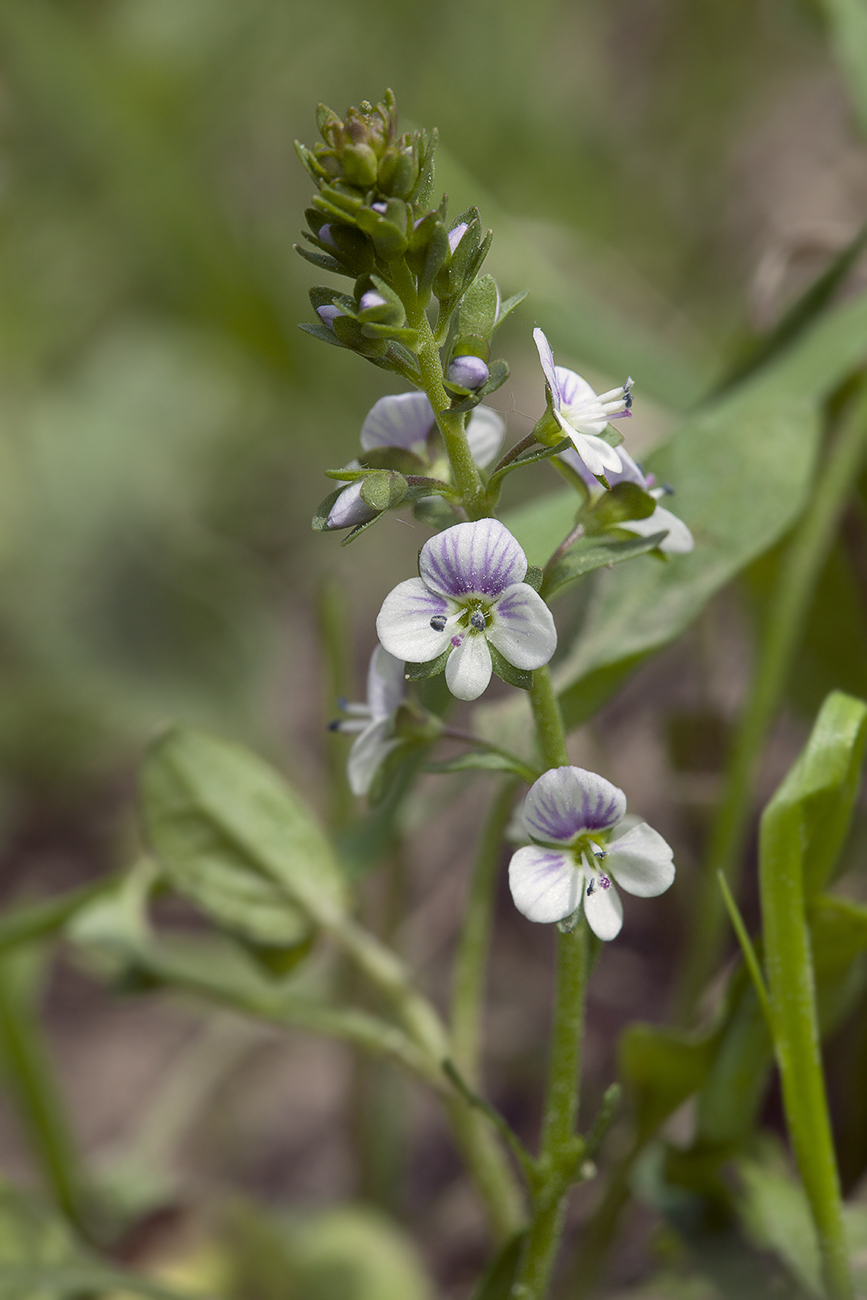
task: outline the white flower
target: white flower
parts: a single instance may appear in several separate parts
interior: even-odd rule
[[[577,767],[563,766],[545,772],[531,787],[524,804],[523,822],[533,844],[519,849],[511,859],[508,878],[515,906],[531,921],[550,923],[566,919],[583,907],[591,929],[603,940],[613,939],[622,927],[622,904],[611,877],[626,891],[642,898],[659,895],[671,885],[675,873],[672,851],[666,841],[643,820],[626,816],[626,800],[622,791],[602,777]]]
[[[528,567],[525,553],[501,522],[490,518],[452,526],[427,541],[419,556],[419,577],[404,581],[387,596],[377,619],[377,633],[384,648],[406,662],[428,662],[446,654],[445,672],[448,688],[458,699],[475,700],[487,688],[493,671],[491,645],[511,666],[529,671],[549,662],[558,641],[551,612],[536,591],[523,581]]]
[[[358,733],[349,753],[347,769],[350,786],[355,795],[361,796],[367,793],[382,762],[401,742],[394,734],[395,717],[404,695],[404,665],[384,650],[378,645],[371,656],[368,672],[366,704],[342,703],[343,711],[349,715],[349,719],[334,721],[330,729],[349,734]]]
[[[667,554],[683,554],[691,552],[694,547],[694,539],[688,526],[674,514],[658,504],[651,515],[640,519],[619,521],[616,527],[641,536],[648,536],[665,531],[667,535],[659,544],[659,550]],[[641,469],[623,448],[617,448],[616,452],[621,463],[619,470],[606,473],[611,488],[622,482],[634,482],[645,492],[657,501],[671,493],[671,489],[655,485],[653,475],[645,476]],[[576,452],[570,450],[560,454],[560,458],[577,471],[587,485],[592,498],[602,496],[604,490]]]
[[[385,396],[376,402],[364,420],[360,438],[362,449],[367,452],[386,447],[400,448],[413,453],[423,461],[428,462],[427,439],[436,421],[427,396],[419,391]],[[505,422],[497,412],[480,404],[473,411],[468,421],[466,435],[471,454],[479,468],[485,468],[497,457],[505,432]],[[378,512],[365,503],[361,496],[362,480],[356,480],[349,483],[335,500],[329,512],[327,524],[328,529],[351,527],[374,518]],[[357,460],[346,467],[352,469],[361,468]],[[428,470],[438,470],[439,466],[431,465]],[[443,465],[443,473],[448,473],[447,465]]]
[[[632,379],[628,379],[624,385],[598,396],[588,382],[575,372],[555,365],[551,348],[543,331],[536,327],[533,334],[550,394],[553,414],[565,435],[571,439],[578,453],[594,476],[605,476],[608,470],[616,471],[621,467],[617,451],[600,437],[610,420],[630,415]]]

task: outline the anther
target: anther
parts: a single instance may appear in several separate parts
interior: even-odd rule
[[[443,631],[445,627],[447,619],[445,615],[438,614],[430,618],[430,627],[437,632]]]
[[[586,893],[587,897],[592,896],[595,891],[596,883],[595,878],[591,878],[587,886]]]
[[[470,624],[476,631],[483,631],[486,626],[486,622],[485,615],[479,610],[474,610],[469,619]]]

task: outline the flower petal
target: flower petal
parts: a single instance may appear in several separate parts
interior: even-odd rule
[[[378,512],[367,504],[361,497],[362,480],[356,480],[348,484],[332,504],[327,520],[327,529],[338,529],[357,525],[373,518]]]
[[[626,811],[626,799],[622,791],[600,776],[575,766],[562,766],[545,772],[531,787],[525,802],[524,819],[528,832],[534,840],[550,843],[570,844],[579,835],[611,829],[618,823]]]
[[[669,534],[659,543],[659,550],[668,554],[686,554],[694,549],[694,539],[687,525],[671,512],[658,505],[653,513],[648,517],[638,520],[623,521],[617,526],[640,536],[649,536],[667,529]]]
[[[386,719],[373,722],[359,735],[352,745],[347,763],[347,773],[351,790],[357,796],[365,795],[368,791],[378,768],[387,756],[401,743],[399,739],[388,736],[390,720]]]
[[[590,896],[585,891],[584,902],[585,912],[589,925],[598,938],[606,941],[615,938],[622,927],[622,904],[616,889],[612,884],[605,890],[598,884]]]
[[[663,837],[645,822],[641,822],[620,836],[614,834],[608,843],[608,855],[602,864],[605,872],[614,876],[623,889],[636,896],[651,897],[661,894],[672,884],[675,874],[672,850]]]
[[[467,424],[466,434],[471,454],[477,466],[484,469],[496,458],[505,434],[505,422],[499,414],[489,407],[478,405],[472,413]]]
[[[519,849],[512,857],[509,868],[509,884],[516,907],[529,920],[542,923],[552,923],[568,917],[580,906],[584,876],[583,871],[576,866],[570,854],[560,851],[529,846]]]
[[[451,693],[459,699],[470,701],[478,698],[488,686],[492,673],[492,661],[486,638],[482,633],[470,633],[465,635],[459,646],[452,651],[446,664],[446,682]]]
[[[368,671],[367,686],[367,702],[374,720],[388,718],[399,706],[405,694],[404,662],[390,654],[381,646],[377,646],[371,657]]]
[[[413,392],[386,396],[376,402],[366,417],[361,430],[361,446],[365,451],[380,447],[399,447],[409,450],[424,442],[434,422],[434,415],[428,398],[422,393]]]
[[[567,368],[557,366],[556,374],[561,400],[561,405],[568,419],[567,408],[579,408],[586,407],[588,411],[598,406],[600,415],[605,415],[599,398],[589,382],[577,373]]]
[[[571,439],[578,454],[594,476],[607,475],[609,471],[616,472],[620,469],[620,460],[617,450],[597,436],[590,436],[579,431],[561,415],[555,412],[562,429]]]
[[[486,633],[488,639],[508,662],[521,669],[537,669],[551,660],[557,644],[557,632],[551,612],[539,594],[526,583],[516,583],[506,589],[492,609],[492,622]]]
[[[540,360],[547,383],[551,391],[554,407],[559,407],[561,396],[556,367],[555,366],[551,347],[543,331],[538,327],[533,330],[533,338],[538,351]]]
[[[403,662],[425,662],[435,658],[448,647],[451,633],[449,629],[437,631],[430,626],[431,617],[449,615],[451,605],[442,596],[430,591],[420,579],[414,578],[401,583],[385,598],[376,622],[377,635],[384,649]]]
[[[498,596],[509,586],[524,579],[527,569],[526,556],[517,541],[500,521],[487,518],[474,522],[457,524],[432,537],[422,548],[419,559],[419,570],[422,580],[432,591],[456,599],[469,594],[483,596]]]

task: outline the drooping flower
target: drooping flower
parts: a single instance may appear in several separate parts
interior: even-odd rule
[[[663,838],[643,820],[626,815],[626,798],[621,790],[600,776],[575,766],[563,766],[546,771],[531,787],[524,804],[523,822],[532,844],[518,849],[510,861],[509,882],[515,906],[531,921],[553,923],[571,917],[583,906],[590,928],[603,940],[613,939],[622,927],[622,907],[614,881],[629,893],[642,897],[654,897],[669,888],[675,875],[672,850]]]
[[[551,348],[543,331],[536,327],[533,334],[551,398],[552,412],[564,434],[572,440],[576,450],[592,473],[598,476],[607,475],[608,470],[616,471],[621,467],[616,450],[600,437],[610,420],[629,416],[632,402],[631,392],[633,380],[627,379],[623,386],[597,396],[588,382],[575,372],[555,365]]]
[[[377,631],[381,644],[396,657],[409,662],[427,662],[447,653],[445,668],[447,685],[455,697],[474,701],[487,688],[493,671],[491,646],[513,667],[525,670],[537,669],[551,660],[558,638],[551,613],[539,594],[524,580],[529,566],[520,545],[500,521],[488,518],[447,528],[424,544],[419,557],[419,577],[402,582],[386,598],[377,619]]]
[[[640,519],[619,521],[617,527],[641,536],[648,536],[667,530],[667,535],[659,544],[659,550],[667,554],[682,554],[691,552],[694,547],[694,539],[688,526],[674,514],[658,504],[651,515]],[[653,475],[646,476],[628,453],[620,446],[615,453],[620,461],[620,469],[605,472],[611,488],[622,482],[633,482],[658,502],[672,491],[657,485]],[[578,454],[571,450],[561,453],[561,458],[578,472],[590,490],[591,498],[601,495],[605,491]]]
[[[417,391],[381,397],[373,406],[364,421],[361,432],[361,445],[364,452],[391,447],[404,449],[427,461],[427,438],[435,422],[432,406],[425,394]],[[466,434],[471,454],[479,467],[484,468],[494,460],[498,453],[505,433],[505,422],[499,414],[489,407],[478,405],[468,419]],[[363,501],[361,494],[362,480],[355,480],[347,485],[331,506],[327,524],[328,529],[339,529],[366,522],[374,517],[377,512]],[[428,465],[430,470],[447,472],[447,466]],[[354,461],[347,468],[359,468],[359,461]]]
[[[358,733],[348,756],[347,769],[350,787],[355,795],[361,796],[367,793],[382,762],[402,742],[394,733],[396,713],[403,700],[405,690],[403,661],[396,659],[380,646],[376,646],[371,658],[368,671],[366,704],[341,702],[341,707],[348,717],[331,723],[331,729],[347,734]]]

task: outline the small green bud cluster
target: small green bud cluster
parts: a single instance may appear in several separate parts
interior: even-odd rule
[[[470,208],[448,224],[446,198],[432,208],[436,132],[399,133],[394,95],[389,91],[375,108],[366,102],[349,109],[344,120],[324,105],[318,109],[318,125],[324,141],[309,148],[296,143],[298,155],[318,188],[306,213],[308,247],[298,246],[298,252],[316,266],[355,280],[351,295],[320,286],[311,290],[311,301],[318,320],[304,328],[324,341],[348,348],[420,386],[418,356],[431,342],[439,349],[447,341],[457,308],[461,316],[446,353],[446,388],[453,405],[468,410],[506,380],[505,362],[489,363],[492,331],[516,302],[501,305],[493,278],[477,278],[491,242],[491,231],[483,232],[478,211]],[[432,297],[439,301],[435,325],[424,316]]]

